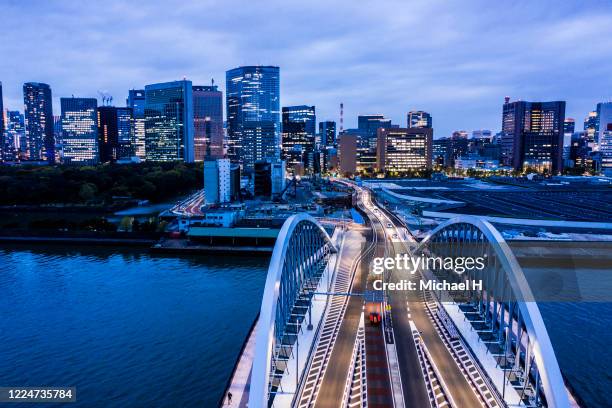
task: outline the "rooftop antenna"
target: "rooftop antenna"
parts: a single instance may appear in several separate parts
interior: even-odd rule
[[[214,88],[214,82],[215,84],[214,78],[211,78],[211,84]]]

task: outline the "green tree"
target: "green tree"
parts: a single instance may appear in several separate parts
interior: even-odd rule
[[[91,183],[84,183],[80,188],[79,193],[79,197],[80,197],[82,201],[89,201],[93,199],[98,191],[96,185]]]

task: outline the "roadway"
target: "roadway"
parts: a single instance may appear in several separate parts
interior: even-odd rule
[[[325,408],[337,406],[338,402],[342,397],[350,364],[357,331],[362,311],[363,299],[359,296],[350,296],[348,302],[344,317],[341,324],[339,332],[334,344],[330,360],[325,371],[319,392],[316,401],[315,407]],[[351,292],[363,292],[368,272],[368,262],[355,262],[355,258],[341,257],[339,268],[356,268]],[[372,239],[366,235],[361,252],[366,256],[373,250]],[[344,245],[350,245],[350,241],[346,240]]]
[[[186,216],[198,216],[202,215],[201,208],[204,204],[205,195],[204,190],[200,190],[183,201],[180,202],[169,211],[177,215]]]
[[[399,363],[404,400],[406,407],[424,407],[430,405],[423,376],[420,369],[409,323],[412,320],[420,332],[421,336],[433,359],[454,401],[458,407],[476,407],[481,406],[481,402],[461,372],[456,363],[439,336],[426,312],[423,300],[423,294],[419,291],[406,291],[389,293],[388,302],[392,307],[393,326]],[[385,242],[387,249],[387,256],[393,257],[397,253],[409,253],[408,245],[412,239],[408,234],[408,243],[400,239],[406,235],[402,226],[397,224],[395,217],[390,217],[372,201],[370,190],[361,189],[366,212],[372,223],[379,225],[372,228],[379,234],[379,242]],[[405,271],[394,270],[387,278],[389,282],[397,282],[403,279],[418,280],[422,279],[419,274],[412,275]]]

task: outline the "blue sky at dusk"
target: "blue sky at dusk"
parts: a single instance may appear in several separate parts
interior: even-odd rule
[[[433,113],[435,137],[448,136],[454,130],[487,128],[499,131],[503,96],[527,100],[567,100],[567,116],[575,117],[579,123],[598,101],[612,99],[612,4],[608,1],[356,1],[143,1],[1,1],[0,79],[3,83],[5,108],[23,110],[21,85],[28,80],[50,83],[54,98],[54,114],[59,115],[59,96],[98,96],[98,90],[112,94],[116,105],[124,105],[128,89],[186,77],[196,84],[209,84],[211,77],[224,90],[226,70],[241,65],[278,65],[281,69],[281,105],[316,104],[318,120],[338,120],[340,101],[345,103],[345,127],[355,127],[357,114],[383,113],[404,127],[408,110],[419,109]]]

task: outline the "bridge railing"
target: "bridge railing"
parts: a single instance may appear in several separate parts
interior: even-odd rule
[[[504,238],[489,222],[475,216],[460,216],[443,223],[429,233],[421,242],[415,252],[432,258],[483,257],[486,261],[486,267],[480,270],[476,268],[459,273],[435,267],[430,271],[424,271],[431,278],[443,278],[455,282],[482,281],[482,289],[451,293],[443,291],[433,292],[440,301],[453,301],[471,313],[477,313],[485,325],[478,331],[487,333],[497,345],[504,358],[499,360],[499,367],[503,364],[504,376],[510,376],[522,386],[516,387],[520,398],[536,406],[561,407],[569,406],[567,390],[547,331],[522,269]]]
[[[285,222],[280,231],[272,254],[265,285],[256,336],[255,349],[249,394],[249,407],[266,407],[271,405],[275,395],[279,390],[282,377],[286,370],[290,358],[296,352],[295,347],[302,323],[307,318],[310,311],[311,301],[323,273],[326,268],[329,257],[336,249],[330,237],[322,226],[311,216],[303,213],[291,216]]]

